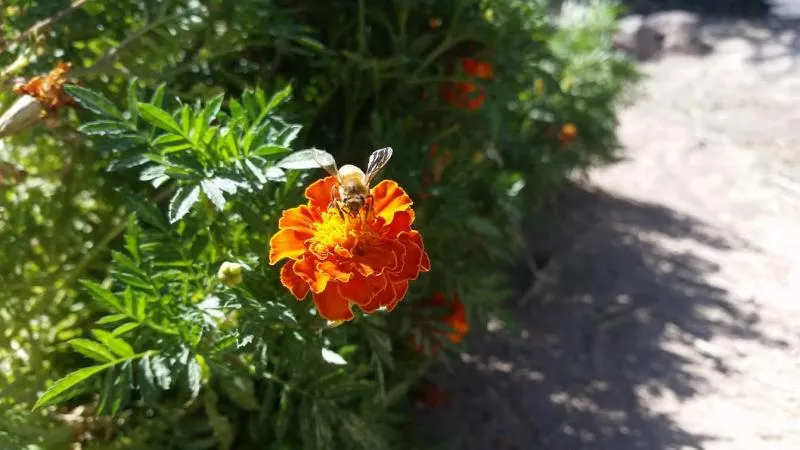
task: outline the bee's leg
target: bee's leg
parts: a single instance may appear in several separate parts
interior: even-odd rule
[[[338,205],[337,185],[333,185],[331,189],[331,200],[328,206],[328,210],[335,206],[339,209],[340,209]]]
[[[373,213],[374,199],[371,194],[365,197],[364,208],[364,213],[366,221],[370,221],[374,218]]]

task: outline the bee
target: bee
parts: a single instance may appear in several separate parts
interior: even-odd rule
[[[371,182],[374,178],[387,164],[393,153],[393,148],[385,147],[374,151],[369,157],[366,172],[356,166],[347,164],[338,169],[332,154],[319,150],[315,151],[314,158],[318,165],[336,178],[337,183],[332,190],[332,199],[331,206],[335,206],[342,217],[346,216],[355,217],[365,208],[368,215],[372,205],[372,197],[369,192]]]

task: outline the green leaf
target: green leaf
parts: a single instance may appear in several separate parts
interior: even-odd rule
[[[96,321],[95,323],[99,325],[102,324],[109,324],[118,322],[126,319],[129,317],[125,314],[114,314],[102,318]]]
[[[98,407],[98,414],[115,416],[119,411],[124,403],[129,399],[132,379],[132,365],[131,361],[124,361],[118,370],[108,370],[106,379]]]
[[[189,362],[187,369],[187,379],[192,399],[196,398],[202,386],[202,372],[201,367],[196,358],[192,358]]]
[[[347,361],[341,356],[337,353],[326,348],[322,348],[321,354],[323,359],[327,362],[331,364],[338,365],[346,365]]]
[[[213,204],[218,211],[223,211],[225,204],[225,199],[222,192],[212,180],[202,180],[201,185],[203,190],[206,195]]]
[[[272,144],[266,144],[260,146],[251,152],[251,155],[256,156],[264,157],[276,155],[287,152],[290,150],[288,147],[280,146]]]
[[[87,367],[73,372],[55,382],[37,401],[33,408],[35,410],[55,403],[60,396],[81,383],[98,373],[114,365],[114,361],[104,364]]]
[[[199,199],[200,187],[196,185],[194,186],[187,186],[179,188],[170,201],[169,210],[169,219],[170,223],[174,224],[186,215],[190,211],[192,207]]]
[[[153,204],[144,202],[143,200],[138,197],[131,196],[127,198],[128,201],[136,212],[138,218],[142,219],[146,223],[163,231],[166,231],[169,227],[163,216],[161,211]]]
[[[291,84],[287,84],[284,88],[274,94],[269,101],[265,108],[265,112],[268,113],[288,99],[292,93],[292,88]]]
[[[126,248],[136,262],[140,262],[140,255],[139,251],[141,230],[140,228],[135,213],[129,218],[127,229],[125,236]]]
[[[140,166],[147,163],[151,161],[146,155],[140,154],[131,154],[133,155],[128,155],[111,162],[108,166],[106,170],[109,172],[113,172],[120,171]]]
[[[207,103],[202,112],[202,116],[205,120],[205,124],[210,124],[217,116],[219,112],[223,102],[224,98],[224,94],[222,93],[211,98]]]
[[[126,123],[113,120],[96,120],[98,121],[89,122],[82,125],[78,128],[78,131],[84,134],[92,136],[107,136],[124,134],[135,130],[133,129]]]
[[[68,342],[71,347],[76,351],[90,358],[102,363],[114,361],[116,358],[108,349],[97,342],[87,339],[80,338],[76,339],[73,339]]]
[[[134,125],[136,125],[138,121],[138,78],[134,76],[129,82],[127,90],[127,105],[130,116],[129,121]]]
[[[330,165],[335,161],[333,156],[328,152],[314,148],[297,151],[283,158],[275,164],[277,166],[284,169],[300,170],[309,169],[318,169],[322,166],[326,166]]]
[[[236,374],[228,378],[225,383],[221,383],[220,386],[227,397],[243,410],[253,411],[257,411],[260,406],[256,400],[255,391],[253,381],[250,377]]]
[[[303,126],[299,125],[290,125],[277,136],[275,140],[278,145],[285,147],[290,147],[292,142],[294,141],[301,130]]]
[[[135,355],[133,348],[125,341],[104,330],[95,329],[91,332],[96,338],[117,355],[122,358],[129,358]]]
[[[166,87],[166,83],[162,83],[157,86],[149,103],[158,107],[162,107],[163,100],[165,93]]]
[[[116,118],[121,118],[120,112],[114,104],[107,98],[101,94],[86,88],[74,85],[67,85],[65,88],[66,92],[76,100],[84,107],[99,115]]]
[[[118,311],[122,311],[122,307],[117,297],[112,293],[96,283],[88,280],[80,280],[80,283],[87,289],[94,299],[110,308]]]
[[[113,336],[120,336],[140,326],[140,324],[135,322],[130,322],[125,324],[121,325],[113,330],[112,333]]]
[[[176,121],[169,113],[158,107],[148,103],[139,102],[138,107],[141,117],[146,121],[156,127],[179,135],[183,135],[183,131]]]

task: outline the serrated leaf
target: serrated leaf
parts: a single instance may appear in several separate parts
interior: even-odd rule
[[[244,410],[253,411],[257,411],[260,406],[256,400],[256,397],[252,378],[237,374],[227,379],[226,382],[220,385],[226,396],[238,406]]]
[[[129,82],[127,89],[127,105],[130,116],[129,121],[135,125],[138,121],[138,78],[134,76]]]
[[[154,105],[147,103],[139,102],[138,107],[141,118],[156,127],[179,135],[183,135],[183,130],[169,113],[162,109]]]
[[[150,203],[146,203],[139,198],[131,196],[131,197],[126,198],[136,212],[138,218],[139,218],[150,225],[164,231],[168,229],[168,224],[164,219],[161,211],[157,207]]]
[[[102,363],[114,361],[116,358],[111,351],[99,343],[88,339],[79,338],[77,339],[73,339],[68,342],[71,347],[76,351],[90,358]]]
[[[169,221],[173,224],[183,218],[191,209],[194,204],[199,200],[200,186],[194,185],[196,186],[188,186],[179,188],[170,201],[169,210]]]
[[[116,106],[107,98],[101,94],[89,89],[74,85],[67,85],[65,88],[66,92],[76,100],[79,104],[97,114],[109,117],[117,118],[121,117],[120,113]]]
[[[149,359],[150,379],[163,390],[168,390],[172,384],[172,374],[170,369],[165,360],[162,356],[156,356]]]
[[[155,179],[164,176],[167,167],[160,165],[154,165],[146,168],[141,171],[139,178],[142,181],[147,181]]]
[[[107,371],[107,376],[103,388],[98,406],[98,414],[115,416],[118,413],[122,406],[129,398],[132,375],[132,364],[129,360],[122,363],[118,370],[114,369]]]
[[[274,109],[285,101],[288,100],[292,93],[292,88],[291,84],[287,84],[286,86],[272,96],[269,101],[265,108],[265,110],[267,113]]]
[[[245,165],[261,184],[268,182],[266,178],[260,169],[250,160],[246,159],[244,162]]]
[[[128,318],[128,316],[124,314],[114,314],[102,318],[96,321],[95,323],[99,325],[102,324],[109,324],[118,322],[124,320]]]
[[[126,123],[113,120],[96,120],[98,121],[89,122],[82,125],[78,128],[78,131],[84,134],[92,136],[107,136],[118,135],[135,131]]]
[[[128,343],[121,339],[104,330],[95,329],[91,332],[97,339],[115,354],[122,358],[129,358],[135,355],[133,348]]]
[[[140,260],[140,255],[139,251],[141,230],[139,227],[137,219],[135,214],[132,214],[128,222],[127,230],[125,234],[125,246],[129,253],[137,264]]]
[[[194,357],[189,362],[187,369],[187,378],[189,390],[191,394],[192,399],[196,398],[202,386],[202,371],[200,365]]]
[[[276,163],[276,166],[285,169],[299,170],[314,169],[318,169],[324,166],[332,165],[334,158],[330,153],[323,150],[315,149],[307,149],[295,152],[285,157]]]
[[[221,191],[212,180],[202,180],[201,184],[203,191],[218,211],[223,211],[225,204],[225,199]]]
[[[207,103],[203,110],[202,115],[205,119],[206,124],[210,124],[214,120],[218,114],[222,105],[224,98],[224,94],[222,93],[211,98]]]
[[[327,362],[331,364],[338,365],[346,365],[347,361],[341,356],[337,353],[330,350],[326,348],[322,348],[321,354],[323,359]]]
[[[133,155],[128,155],[111,162],[106,169],[108,172],[112,172],[124,170],[143,165],[151,161],[148,157],[142,154],[135,154]]]
[[[251,155],[263,157],[272,156],[287,152],[290,150],[288,147],[280,146],[273,144],[266,144],[260,146],[251,152]]]
[[[58,380],[38,399],[33,408],[34,410],[38,410],[39,408],[53,404],[61,395],[100,372],[114,365],[114,361],[105,364],[86,367],[73,372]]]
[[[80,280],[80,283],[87,289],[94,299],[110,308],[118,311],[122,311],[122,308],[118,298],[112,293],[96,283],[88,280]]]
[[[112,331],[112,335],[116,337],[121,336],[139,327],[141,324],[134,322],[130,322],[119,326]]]
[[[286,181],[286,175],[284,171],[278,167],[273,166],[268,168],[264,173],[264,175],[268,180],[281,182]]]
[[[286,147],[290,147],[292,142],[296,139],[298,135],[302,128],[302,125],[290,125],[284,130],[276,137],[276,143],[281,146]]]

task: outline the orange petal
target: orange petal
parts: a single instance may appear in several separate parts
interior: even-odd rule
[[[323,272],[333,280],[341,282],[348,282],[351,278],[352,274],[347,272],[342,271],[339,266],[335,262],[331,261],[325,261],[318,263],[316,267],[318,271]]]
[[[375,295],[369,304],[361,307],[366,312],[372,312],[383,306],[395,303],[396,295],[393,283],[385,276],[384,277],[370,278],[369,279],[371,286],[379,287],[379,283],[384,286],[376,291],[374,291]]]
[[[389,180],[383,180],[372,189],[372,194],[374,198],[373,208],[376,215],[383,218],[386,224],[391,224],[396,212],[408,210],[413,203],[411,199],[401,187],[396,182]]]
[[[372,294],[367,278],[358,273],[354,273],[349,282],[345,283],[337,283],[339,294],[350,302],[359,305],[359,306],[369,304]]]
[[[423,252],[422,248],[410,237],[409,233],[404,232],[399,237],[401,242],[405,248],[405,254],[403,259],[403,263],[397,271],[392,273],[394,279],[412,280],[417,278],[420,271]]]
[[[307,257],[295,262],[293,270],[296,274],[307,283],[308,283],[312,293],[319,293],[326,289],[331,277],[324,272],[317,270],[316,265],[314,260]]]
[[[293,230],[279,230],[270,240],[269,264],[273,265],[284,258],[299,259],[306,251],[304,241],[312,236],[311,235]]]
[[[393,286],[395,295],[392,301],[382,305],[386,307],[388,311],[392,311],[400,301],[404,298],[408,291],[408,287],[409,285],[408,281],[405,280],[401,281],[395,281],[391,283]]]
[[[412,241],[413,241],[421,248],[422,252],[422,256],[420,261],[419,268],[420,272],[428,272],[431,268],[431,264],[430,259],[425,249],[421,234],[418,232],[412,230],[410,233]]]
[[[351,261],[356,265],[358,272],[364,276],[371,276],[377,274],[381,274],[386,269],[391,269],[396,267],[398,263],[398,258],[390,243],[386,242],[381,246],[375,245],[360,247],[356,247]]]
[[[411,230],[411,225],[414,219],[414,213],[411,209],[404,211],[399,211],[394,214],[394,218],[389,225],[388,220],[386,226],[382,226],[380,232],[386,236],[392,238],[397,237],[400,232],[406,231],[406,232]],[[382,225],[384,220],[379,220]]]
[[[353,314],[350,308],[349,302],[339,294],[337,283],[330,283],[327,289],[318,293],[313,293],[313,300],[321,316],[326,319],[332,321],[348,321],[354,318]]]
[[[306,198],[308,198],[310,206],[320,211],[326,211],[332,200],[332,191],[337,182],[334,176],[329,176],[318,180],[313,183],[306,188],[305,193]]]
[[[283,286],[290,290],[291,293],[299,300],[303,300],[308,293],[309,287],[307,283],[299,276],[294,271],[295,261],[289,261],[282,266],[280,273],[280,281]]]
[[[312,228],[314,223],[321,221],[320,215],[305,205],[302,205],[297,207],[285,210],[279,220],[278,225],[280,229],[288,229],[313,234]]]
[[[373,277],[367,277],[367,281],[369,285],[371,293],[371,300],[367,304],[359,305],[364,312],[371,313],[382,307],[380,301],[384,291],[388,286],[390,290],[389,293],[393,296],[394,294],[391,285],[386,276],[375,276]]]

